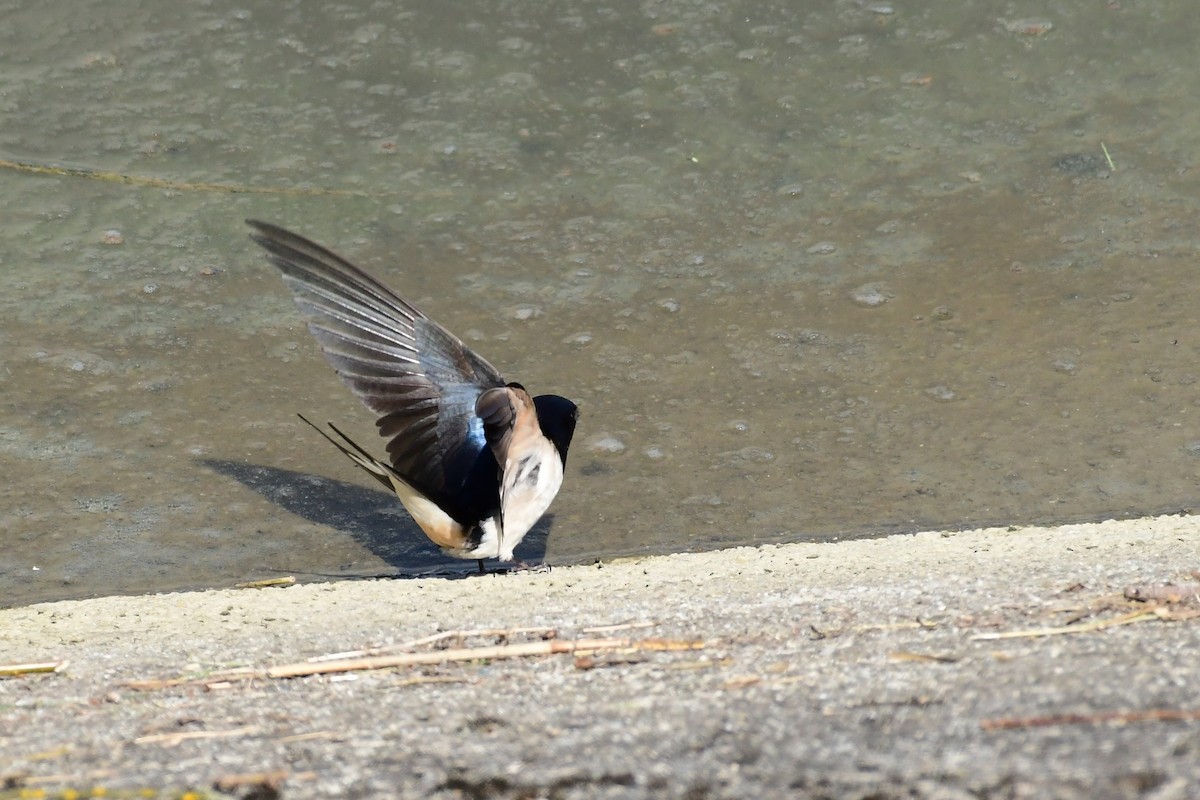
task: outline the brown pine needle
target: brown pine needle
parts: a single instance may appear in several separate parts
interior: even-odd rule
[[[895,651],[888,654],[889,660],[896,661],[904,661],[934,663],[956,663],[960,660],[957,656],[933,654],[920,653],[908,651]]]
[[[1149,709],[1088,713],[1071,713],[1026,717],[1004,717],[981,720],[980,726],[984,730],[1007,730],[1038,727],[1048,727],[1064,725],[1086,725],[1119,724],[1166,721],[1191,721],[1200,719],[1200,709]]]
[[[395,192],[370,192],[361,190],[337,189],[318,187],[269,187],[203,182],[185,182],[153,177],[128,175],[119,172],[0,159],[0,168],[28,174],[81,178],[138,186],[167,189],[185,192],[211,192],[235,194],[260,194],[292,196],[391,197]]]
[[[403,687],[432,684],[476,683],[476,681],[466,678],[448,676],[426,675],[419,675],[414,677],[406,678],[397,681],[392,685],[398,687]]]
[[[576,656],[574,663],[575,668],[584,671],[602,667],[623,666],[646,661],[646,656],[636,652],[627,652],[615,651],[598,654],[584,654]]]

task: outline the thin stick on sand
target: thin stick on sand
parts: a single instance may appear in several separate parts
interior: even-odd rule
[[[4,665],[0,663],[0,677],[15,677],[30,674],[55,673],[60,672],[68,665],[69,661],[61,661]]]
[[[401,653],[397,654],[319,662],[302,662],[271,667],[263,671],[265,677],[277,679],[321,674],[467,661],[504,659],[577,652],[628,648],[635,646],[631,640],[622,638],[575,639],[574,641],[550,640],[502,645],[450,649],[427,652]]]

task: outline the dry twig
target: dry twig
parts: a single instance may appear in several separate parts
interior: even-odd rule
[[[956,663],[961,659],[957,656],[919,653],[908,651],[895,651],[888,654],[889,660],[896,661],[907,661],[931,663]]]
[[[458,648],[425,652],[404,653],[312,663],[302,662],[269,667],[262,674],[269,678],[287,678],[330,673],[381,669],[395,667],[437,664],[461,661],[491,660],[563,653],[573,653],[583,650],[600,650],[630,647],[632,643],[627,639],[583,639],[573,641],[549,640],[480,647]]]
[[[240,589],[253,589],[277,586],[287,586],[296,584],[296,578],[292,576],[279,577],[246,582],[235,584],[233,588]]]
[[[222,775],[213,781],[213,788],[220,792],[255,798],[279,798],[282,785],[288,778],[288,773],[284,770],[276,770],[270,772]]]
[[[1067,725],[1092,725],[1109,724],[1118,725],[1131,723],[1173,721],[1187,721],[1200,720],[1200,709],[1149,709],[1086,713],[1070,713],[1025,717],[1004,717],[981,720],[981,728],[985,730],[1006,730]]]
[[[917,618],[911,621],[888,623],[865,624],[853,626],[848,630],[855,632],[888,631],[916,629],[935,629],[939,627],[937,622],[930,621]]]
[[[651,621],[630,621],[630,622],[584,628],[581,632],[587,634],[592,634],[611,633],[623,630],[654,627],[658,623]]]
[[[205,685],[211,688],[226,688],[236,681],[259,679],[279,679],[400,667],[430,665],[468,661],[493,660],[557,654],[579,654],[621,650],[632,651],[675,651],[704,649],[704,641],[657,639],[635,640],[624,638],[586,638],[575,640],[546,639],[541,641],[348,658],[320,661],[305,661],[260,669],[242,668],[212,673],[201,679],[188,678],[130,681],[124,685],[134,689],[151,690],[184,685]]]
[[[555,638],[556,628],[543,627],[526,627],[444,631],[395,645],[382,646],[352,651],[347,651],[311,657],[306,661],[313,662],[335,661],[345,659],[375,656],[400,651],[409,651],[419,647],[454,638],[461,639],[490,636],[505,637],[523,634],[541,634],[545,639]]]
[[[230,738],[255,734],[260,732],[261,728],[257,726],[244,726],[240,728],[214,731],[193,731],[155,734],[151,734],[134,739],[134,744],[145,744],[158,743],[168,747],[173,747],[184,741],[191,740],[223,738]]]
[[[1092,632],[1112,627],[1163,618],[1157,610],[1139,610],[1118,617],[1074,625],[1041,628],[1018,631],[983,633],[975,634],[970,638],[974,641],[985,641],[1020,638],[1031,638]]]
[[[1195,604],[1200,600],[1200,583],[1188,583],[1179,585],[1170,584],[1154,586],[1129,586],[1124,591],[1124,598],[1135,601],[1174,604],[1182,604],[1186,603]]]
[[[69,662],[63,659],[62,661],[4,665],[0,665],[0,677],[15,677],[30,674],[57,673],[65,669]]]

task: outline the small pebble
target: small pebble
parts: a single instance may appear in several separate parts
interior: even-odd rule
[[[533,318],[542,316],[542,311],[539,307],[530,305],[522,305],[516,307],[513,312],[513,317],[518,320],[528,320]]]
[[[587,446],[590,451],[597,453],[602,453],[617,454],[623,452],[626,448],[626,444],[616,437],[608,434],[599,434],[590,438],[587,443]]]
[[[926,395],[936,400],[944,402],[949,402],[957,399],[957,393],[945,385],[936,385],[930,387],[925,390]]]
[[[882,305],[888,301],[889,297],[880,284],[866,284],[855,289],[850,293],[850,297],[856,304],[868,307],[877,307]]]
[[[109,245],[119,245],[123,243],[123,236],[122,232],[116,229],[110,229],[103,232],[101,238],[102,243]]]
[[[1052,367],[1055,371],[1073,375],[1078,371],[1079,367],[1077,362],[1068,357],[1061,357],[1053,360]]]
[[[1024,18],[1019,20],[1007,21],[1001,20],[1005,28],[1008,32],[1021,35],[1034,36],[1042,35],[1052,30],[1054,26],[1052,22],[1046,19],[1034,18]]]

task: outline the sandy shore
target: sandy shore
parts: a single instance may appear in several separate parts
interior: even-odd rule
[[[1200,625],[1188,596],[1137,605],[1122,596],[1127,588],[1193,583],[1200,564],[1200,519],[1178,516],[1095,524],[910,535],[876,540],[747,548],[454,580],[382,580],[74,601],[0,611],[0,662],[67,661],[58,673],[0,679],[0,777],[25,788],[197,789],[208,795],[215,781],[231,779],[229,794],[251,797],[253,781],[239,785],[237,775],[267,772],[283,797],[390,796],[470,797],[1200,797]],[[553,630],[448,637],[414,650],[439,653],[436,663],[287,679],[262,676],[262,669],[325,654],[391,646],[450,630],[547,628]],[[452,649],[532,643],[528,649],[568,648],[575,639],[629,638],[629,645],[590,653],[532,654],[503,649],[461,660],[440,660]],[[258,677],[220,676],[230,668],[252,668]],[[1066,626],[1073,632],[996,637]]]

